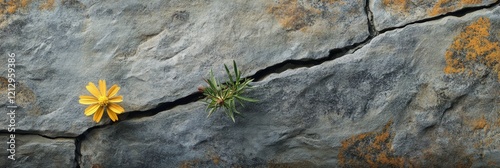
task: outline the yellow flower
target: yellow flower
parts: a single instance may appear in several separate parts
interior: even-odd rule
[[[95,122],[99,122],[103,115],[105,108],[108,115],[113,122],[118,120],[117,114],[122,114],[125,110],[119,105],[115,103],[123,102],[123,98],[121,95],[115,96],[118,92],[120,88],[115,83],[106,93],[106,84],[105,80],[99,80],[99,91],[93,82],[89,82],[86,88],[93,96],[84,95],[80,96],[79,104],[91,105],[85,109],[84,114],[87,116],[94,114],[93,119]]]

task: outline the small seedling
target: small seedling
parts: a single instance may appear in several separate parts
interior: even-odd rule
[[[212,69],[209,75],[209,79],[204,79],[205,82],[208,83],[208,87],[201,87],[197,89],[203,93],[206,97],[208,117],[213,113],[219,109],[224,107],[226,115],[231,118],[234,123],[235,121],[235,115],[243,116],[236,109],[236,101],[243,107],[243,101],[252,102],[257,102],[258,100],[241,96],[245,93],[246,89],[251,88],[250,82],[254,81],[252,79],[244,78],[243,80],[241,77],[241,72],[237,68],[236,62],[233,61],[234,74],[231,73],[228,67],[224,64],[225,69],[229,79],[226,83],[219,83],[214,76]]]

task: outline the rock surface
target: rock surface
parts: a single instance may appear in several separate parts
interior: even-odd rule
[[[245,118],[240,118],[234,124],[221,113],[206,119],[203,103],[199,102],[183,105],[150,117],[129,120],[92,131],[81,145],[82,156],[80,165],[85,168],[97,163],[103,166],[160,167],[275,167],[283,166],[310,167],[352,167],[369,165],[387,167],[433,167],[464,166],[468,167],[497,166],[500,162],[498,133],[499,109],[497,92],[500,87],[496,73],[487,67],[475,75],[444,73],[446,64],[445,55],[468,27],[474,27],[478,20],[485,19],[490,21],[491,39],[499,39],[500,7],[492,11],[482,10],[460,18],[448,17],[435,21],[412,25],[379,35],[354,53],[310,68],[300,68],[273,75],[255,84],[256,88],[249,93],[250,97],[261,98],[259,103],[249,104],[240,110],[245,114]]]
[[[144,2],[128,1],[117,3],[110,1],[46,1],[11,1],[15,3],[2,6],[4,12],[2,16],[0,54],[16,53],[17,57],[17,69],[19,117],[18,129],[41,133],[51,136],[77,136],[93,125],[92,120],[83,115],[84,106],[78,104],[78,95],[88,94],[85,88],[88,82],[96,83],[100,79],[106,79],[109,84],[119,84],[122,88],[119,93],[124,95],[123,105],[127,111],[144,111],[152,108],[162,102],[171,102],[195,92],[197,86],[203,84],[202,78],[208,75],[209,69],[222,70],[222,63],[230,63],[235,59],[246,74],[252,74],[259,70],[286,60],[315,59],[328,56],[329,50],[349,46],[364,40],[369,36],[367,17],[364,10],[365,0],[358,0],[347,3],[332,1],[322,1],[317,3],[292,0],[283,0],[276,2],[261,0],[257,1],[231,0],[209,2],[200,0],[178,1],[168,1],[156,0]],[[6,72],[6,66],[1,66],[0,71]],[[15,6],[12,14],[6,11]],[[1,81],[6,81],[6,73]]]
[[[55,139],[50,139],[35,135],[14,135],[13,141],[11,141],[10,134],[1,134],[0,137],[4,143],[9,141],[13,142],[2,146],[10,146],[14,144],[11,148],[6,149],[13,149],[14,158],[15,160],[8,159],[8,156],[12,154],[3,148],[0,154],[0,167],[18,168],[33,167],[40,167],[63,168],[75,166],[75,141],[72,139],[65,139],[61,138]]]
[[[9,53],[16,53],[16,150],[16,162],[8,162],[6,150],[0,157],[0,167],[309,167],[494,167],[500,165],[500,124],[498,98],[500,87],[500,8],[494,0],[475,1],[471,0],[426,2],[420,1],[352,0],[295,0],[255,1],[233,0],[209,1],[198,0],[170,1],[153,0],[145,2],[127,1],[120,2],[80,0],[13,0],[0,3],[0,53],[6,58]],[[207,119],[204,102],[184,98],[194,93],[211,68],[221,78],[224,65],[236,60],[243,73],[250,76],[265,68],[263,79],[253,83],[255,89],[249,91],[248,95],[261,101],[237,108],[245,115],[234,123],[219,111]],[[100,78],[121,86],[120,94],[124,96],[123,105],[129,114],[121,114],[119,122],[111,124],[107,116],[98,125],[83,114],[85,106],[78,104],[78,96],[87,93],[84,86],[89,82],[96,83]],[[0,94],[7,95],[8,83],[7,58],[0,67]],[[0,117],[0,136],[7,141],[10,116],[6,114]],[[436,17],[472,7],[463,15]],[[7,96],[0,96],[0,108],[9,105]],[[369,24],[370,10],[373,15],[374,27]]]
[[[369,4],[371,10],[373,14],[373,19],[374,25],[377,30],[382,30],[402,26],[413,22],[447,14],[448,13],[457,11],[473,7],[484,6],[490,5],[494,3],[498,2],[498,0],[430,0],[421,1],[401,0],[371,0]]]

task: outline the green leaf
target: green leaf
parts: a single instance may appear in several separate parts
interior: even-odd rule
[[[216,90],[217,90],[217,82],[213,74],[212,69],[210,72],[210,79],[208,80],[208,84],[209,84],[211,89]]]
[[[216,111],[216,108],[212,108],[209,112],[209,115],[208,113],[207,118],[211,116],[212,113]]]
[[[228,76],[231,84],[234,83],[233,77],[232,76],[227,66],[227,65],[224,64],[225,69]]]
[[[233,60],[233,66],[236,78],[236,82],[240,83],[239,82],[240,78],[240,73],[237,68],[236,62]]]
[[[249,102],[258,102],[258,100],[256,99],[249,98],[241,96],[235,95],[236,98],[240,100],[243,100]]]
[[[230,113],[230,116],[233,122],[235,122],[234,114],[232,113]]]

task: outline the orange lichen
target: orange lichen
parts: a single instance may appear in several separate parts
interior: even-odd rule
[[[475,121],[474,121],[473,125],[473,129],[475,130],[486,129],[487,131],[488,127],[487,121],[484,116],[481,116],[483,117],[479,119]]]
[[[15,12],[16,12],[17,8],[17,6],[13,5],[9,5],[6,10],[7,13],[12,14]]]
[[[465,4],[478,4],[482,3],[482,0],[463,0],[462,2]]]
[[[426,10],[429,16],[435,16],[449,12],[454,11],[458,9],[463,8],[467,5],[481,4],[483,0],[434,0],[433,2],[427,1],[421,1],[399,0],[382,0],[382,5],[392,10],[391,12],[395,12],[401,14],[407,15],[411,13],[409,12],[415,13],[416,11],[420,11],[420,9]],[[414,8],[421,8],[416,10],[410,10]]]
[[[40,9],[47,9],[45,10],[49,9],[53,9],[54,7],[55,0],[47,0],[46,2],[40,5]]]
[[[354,167],[365,166],[367,165],[371,167],[389,167],[393,166],[398,167],[403,167],[405,164],[405,159],[402,157],[395,157],[391,149],[392,144],[391,139],[390,126],[392,125],[392,121],[389,121],[385,126],[381,132],[374,132],[364,133],[357,135],[345,140],[341,143],[342,147],[339,152],[338,157],[340,165],[344,167]]]
[[[303,27],[307,26],[311,21],[313,16],[312,16],[310,11],[309,11],[301,5],[299,5],[297,0],[279,0],[280,4],[272,7],[268,8],[268,12],[274,14],[279,23],[283,26],[285,30],[298,30]]]
[[[435,16],[449,12],[453,11],[457,9],[462,8],[466,5],[471,5],[478,4],[482,3],[482,0],[463,0],[456,2],[458,1],[446,0],[438,0],[433,7],[429,12],[430,17],[431,16]]]
[[[319,1],[323,3],[327,3],[331,4],[340,0],[321,0]]]
[[[382,2],[384,6],[385,6],[397,11],[401,11],[406,12],[408,9],[408,1],[406,0],[383,0]]]
[[[5,0],[0,0],[0,21],[4,20],[6,15],[10,15],[15,13],[21,9],[23,9],[27,7],[28,5],[32,3],[32,0],[12,0],[5,2]],[[40,9],[53,9],[55,1],[56,0],[47,0],[47,1],[43,3],[40,7]]]
[[[499,79],[500,81],[500,47],[498,42],[490,41],[490,29],[491,23],[489,19],[481,17],[475,22],[466,27],[464,31],[459,34],[447,50],[445,54],[446,66],[443,71],[448,74],[465,72],[469,72],[470,74],[474,74],[474,67],[478,64],[484,65],[497,73]]]
[[[307,26],[311,26],[314,22],[318,18],[326,16],[328,11],[320,7],[314,6],[312,1],[306,1],[302,3],[299,3],[298,0],[279,0],[276,4],[268,7],[267,12],[273,14],[278,21],[278,22],[284,29],[288,31],[305,30]],[[340,0],[320,0],[319,2],[325,5],[336,3],[340,3]]]
[[[218,165],[220,161],[220,156],[212,156],[211,158],[212,162],[216,165]]]
[[[31,1],[32,0],[21,0],[20,4],[22,8],[26,7]]]
[[[201,161],[200,160],[196,160],[196,159],[194,160],[189,160],[181,162],[181,165],[180,163],[179,168],[187,168],[198,167]]]

